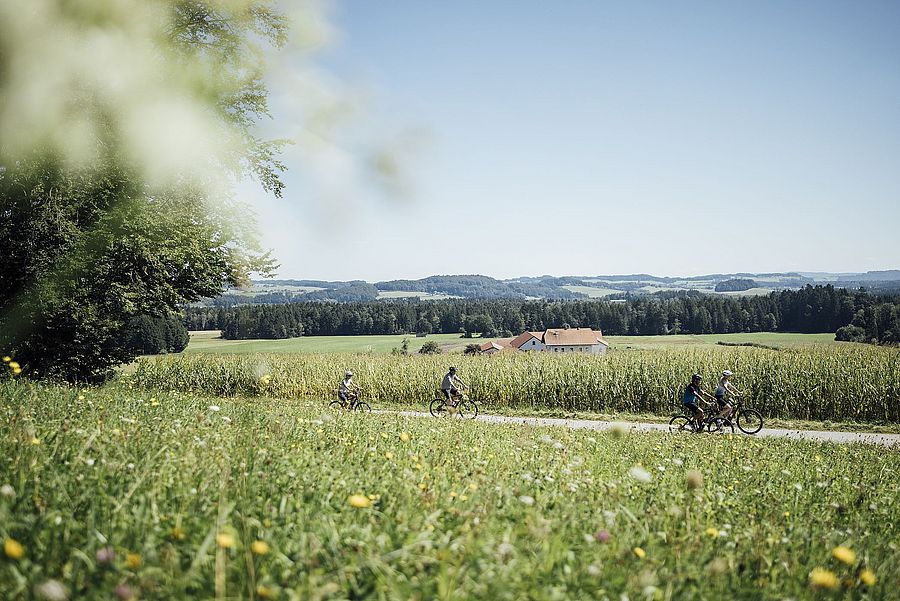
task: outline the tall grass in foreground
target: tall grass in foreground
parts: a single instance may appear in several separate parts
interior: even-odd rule
[[[710,392],[723,368],[735,371],[734,383],[765,416],[799,419],[900,422],[900,350],[874,347],[840,347],[778,350],[752,348],[686,349],[614,353],[604,356],[509,353],[477,357],[281,354],[228,356],[216,355],[182,355],[141,360],[129,378],[134,385],[215,395],[267,395],[279,397],[331,397],[345,369],[352,369],[369,400],[417,404],[432,397],[441,377],[451,362],[457,365],[464,380],[471,385],[474,398],[487,409],[508,407],[573,411],[669,413],[679,406],[682,392],[694,371],[703,374]]]
[[[80,391],[18,383],[0,384],[0,595],[1,599],[279,599],[285,601],[363,599],[636,599],[897,599],[900,453],[880,447],[722,436],[606,433],[403,417],[396,415],[330,413],[321,401],[222,400],[181,393],[126,391],[116,387]]]

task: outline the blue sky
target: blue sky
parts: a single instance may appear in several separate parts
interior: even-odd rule
[[[900,267],[900,64],[900,2],[796,2],[430,2],[397,0],[386,3],[357,1],[338,4],[331,17],[340,39],[317,57],[319,65],[356,107],[335,136],[339,149],[311,162],[294,152],[288,154],[287,192],[280,202],[255,197],[264,240],[281,262],[280,277],[376,280],[453,273],[480,273],[496,277],[647,272],[663,276],[742,271],[859,271]],[[402,193],[365,175],[368,157],[378,149],[389,149],[403,176]],[[288,94],[273,80],[274,131],[293,133]]]

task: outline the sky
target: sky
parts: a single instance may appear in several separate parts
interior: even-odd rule
[[[859,271],[900,268],[900,2],[706,2],[494,1],[426,2],[406,0],[379,3],[357,0],[333,5],[331,43],[316,54],[314,64],[286,61],[271,79],[273,119],[266,132],[301,140],[285,153],[287,188],[283,199],[271,199],[247,184],[240,189],[256,210],[263,241],[280,261],[279,278],[380,280],[474,273],[493,276],[622,274],[693,275],[718,272]],[[317,81],[300,92],[286,80]]]

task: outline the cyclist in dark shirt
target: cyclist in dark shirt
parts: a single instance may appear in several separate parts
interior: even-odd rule
[[[698,405],[701,399],[706,398],[709,402],[713,402],[714,398],[707,393],[701,390],[702,375],[698,374],[694,374],[689,385],[685,389],[683,397],[683,405],[692,412],[696,426],[696,431],[702,431],[702,425],[704,417],[704,410]]]

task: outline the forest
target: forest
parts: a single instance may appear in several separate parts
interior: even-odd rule
[[[786,290],[755,297],[717,296],[693,292],[662,293],[619,301],[599,300],[448,300],[440,301],[392,300],[342,303],[328,302],[307,302],[273,305],[185,308],[184,324],[191,330],[219,329],[226,339],[286,338],[307,335],[354,335],[428,333],[460,333],[465,336],[501,337],[515,335],[524,331],[563,327],[589,327],[602,330],[606,335],[646,335],[757,332],[763,331],[815,333],[838,332],[838,339],[896,344],[900,341],[900,296],[876,296],[863,290],[853,291],[827,285],[806,287],[795,291]]]

